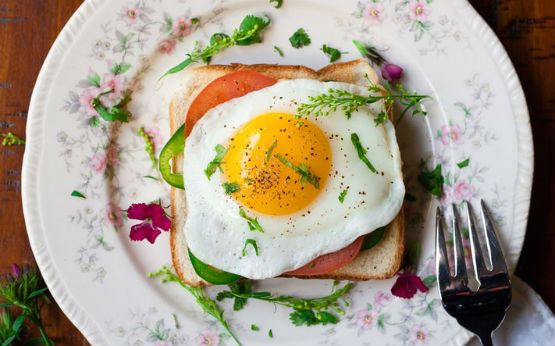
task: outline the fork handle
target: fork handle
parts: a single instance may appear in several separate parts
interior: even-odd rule
[[[492,337],[491,338],[491,333],[485,333],[482,335],[478,335],[479,338],[483,346],[493,346]]]

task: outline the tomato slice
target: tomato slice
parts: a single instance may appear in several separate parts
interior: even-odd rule
[[[284,273],[290,275],[318,275],[327,273],[341,267],[354,259],[358,254],[363,243],[365,236],[361,236],[348,246],[338,251],[320,256],[304,266],[292,271]]]
[[[224,102],[273,85],[278,82],[277,80],[257,72],[250,70],[240,70],[225,75],[213,81],[202,90],[192,103],[188,111],[185,124],[185,138],[189,135],[193,127],[200,118],[210,109]]]

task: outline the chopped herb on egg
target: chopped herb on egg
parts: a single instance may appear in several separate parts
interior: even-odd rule
[[[311,41],[310,37],[309,36],[303,28],[299,28],[289,39],[290,42],[293,47],[298,49],[299,48],[310,45]]]
[[[339,196],[338,199],[341,203],[343,203],[346,196],[348,192],[348,190],[346,189],[342,191]]]
[[[260,231],[258,232],[264,233],[264,231],[258,221],[258,218],[254,218],[247,216],[246,211],[245,213],[244,209],[240,208],[239,210],[239,214],[242,218],[246,219],[250,230],[253,231]]]
[[[296,166],[280,154],[276,154],[275,157],[281,162],[287,166],[295,170],[301,177],[301,184],[307,181],[316,188],[319,189],[319,178],[309,171],[307,166],[303,164]]]
[[[215,170],[219,169],[221,173],[222,171],[221,164],[225,163],[222,161],[228,151],[228,149],[223,146],[224,145],[219,144],[215,146],[215,148],[216,154],[213,160],[208,164],[206,169],[204,170],[205,174],[210,181],[211,176],[217,171]]]
[[[357,152],[359,159],[364,162],[371,172],[376,173],[377,171],[365,155],[366,155],[367,152],[365,148],[361,145],[359,137],[356,133],[352,133],[351,136],[351,140]]]
[[[258,255],[259,257],[258,247],[256,241],[253,239],[247,239],[245,242],[245,244],[242,250],[242,255],[245,256],[246,256],[246,249],[249,244],[254,248],[257,257]]]
[[[266,157],[264,161],[264,164],[267,164],[271,158],[272,153],[275,148],[276,148],[277,144],[277,140],[275,140],[269,148],[267,152],[267,153]]]
[[[225,189],[225,193],[229,195],[233,193],[238,191],[240,189],[240,185],[238,183],[232,182],[234,183],[223,183],[222,185],[224,188]]]

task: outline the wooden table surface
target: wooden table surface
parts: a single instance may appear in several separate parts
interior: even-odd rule
[[[516,273],[536,290],[553,310],[555,306],[555,224],[554,182],[555,114],[554,104],[555,88],[555,0],[471,0],[473,4],[501,39],[515,66],[527,97],[534,139],[535,159],[535,170],[529,221],[525,243]],[[0,0],[0,132],[4,133],[9,131],[24,138],[27,112],[32,89],[44,59],[56,37],[66,22],[83,1],[77,0]],[[27,238],[21,205],[21,185],[20,176],[24,146],[0,147],[0,196],[2,211],[0,218],[0,273],[8,273],[12,263],[29,264],[34,265],[34,259]],[[61,345],[89,345],[85,339],[55,304],[50,304],[44,312],[44,319],[48,335]]]

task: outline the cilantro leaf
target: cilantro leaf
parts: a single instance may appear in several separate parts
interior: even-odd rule
[[[233,193],[238,191],[240,188],[239,184],[234,182],[232,183],[223,183],[222,186],[224,187],[225,191],[225,193],[229,195]]]
[[[211,176],[217,171],[215,170],[219,169],[221,173],[222,171],[221,164],[225,163],[222,161],[228,151],[229,150],[222,145],[218,143],[215,147],[216,154],[214,158],[207,166],[207,167],[204,171],[205,174],[210,181]]]
[[[338,199],[341,203],[343,203],[346,196],[348,192],[348,190],[346,189],[342,191],[339,196]]]
[[[248,245],[250,245],[254,248],[256,256],[259,256],[258,248],[257,244],[255,240],[250,238],[246,240],[244,246],[242,250],[242,256],[246,256],[246,249]]]
[[[300,326],[304,324],[308,326],[310,326],[318,323],[315,313],[311,310],[305,309],[300,309],[290,313],[289,318],[294,325],[296,326]]]
[[[260,225],[258,221],[258,218],[254,218],[247,216],[245,211],[243,210],[245,209],[240,208],[239,210],[239,214],[242,218],[246,219],[250,230],[253,231],[258,231],[262,233],[264,233],[264,231],[262,227]]]
[[[428,171],[424,167],[418,178],[419,182],[433,195],[437,196],[440,199],[443,195],[442,189],[444,182],[444,178],[441,171],[443,167],[439,163],[434,170]]]
[[[280,162],[293,169],[301,176],[301,183],[307,181],[317,189],[319,189],[319,178],[309,171],[307,166],[303,164],[296,166],[280,154],[274,155]]]
[[[247,15],[240,24],[239,29],[239,37],[236,41],[236,45],[249,45],[262,42],[261,33],[271,22],[270,18],[264,14],[265,18],[259,17],[252,15]]]
[[[283,0],[269,0],[270,3],[275,3],[274,6],[276,8],[280,8],[282,6]]]
[[[457,164],[458,167],[462,169],[463,168],[468,166],[470,161],[470,158],[467,159],[462,161]]]
[[[303,28],[299,28],[289,39],[290,42],[293,47],[298,49],[299,48],[310,45],[311,41],[310,37],[309,36],[305,31]]]
[[[376,169],[374,167],[365,155],[366,155],[367,151],[363,147],[360,142],[359,136],[355,133],[351,133],[351,140],[354,146],[357,151],[358,157],[362,160],[372,173],[377,173]]]
[[[335,48],[328,46],[324,44],[321,49],[330,59],[330,63],[332,63],[339,59],[341,56],[342,52]]]

